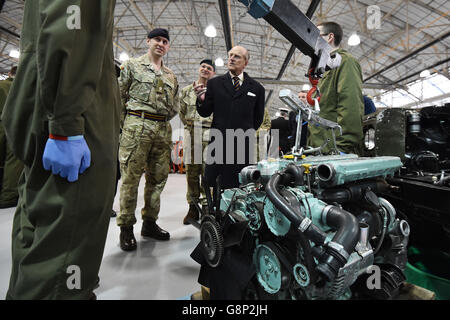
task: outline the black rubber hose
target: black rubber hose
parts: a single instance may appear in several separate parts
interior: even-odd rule
[[[283,184],[287,185],[288,184],[292,184],[293,182],[293,186],[297,186],[304,185],[304,179],[303,174],[305,169],[303,167],[299,167],[293,164],[289,164],[284,171],[285,174],[292,176],[292,178],[288,176],[287,178],[291,181],[283,181]]]
[[[296,214],[289,204],[279,193],[277,189],[281,184],[283,177],[280,173],[275,173],[270,179],[266,186],[266,191],[268,197],[277,209],[281,211],[292,224],[296,229],[302,223],[303,218]]]
[[[352,198],[352,196],[351,191],[345,188],[340,188],[338,189],[332,189],[324,190],[321,194],[319,198],[319,199],[324,201],[334,203],[332,202],[343,203],[349,202]]]
[[[328,245],[325,246],[325,251],[319,260],[318,271],[329,281],[333,281],[341,268],[345,265],[350,255],[353,251],[359,239],[360,230],[359,227],[359,221],[350,213],[338,207],[333,206],[329,206],[326,216],[326,224],[337,230],[337,231],[333,238]],[[340,246],[331,246],[334,243]],[[338,248],[341,246],[345,252]]]
[[[355,216],[348,212],[335,206],[330,206],[326,216],[326,224],[336,229],[337,231],[332,240],[332,241],[342,245],[344,249],[348,254],[352,253],[359,239],[360,232],[359,223],[358,219]]]
[[[365,181],[356,184],[348,185],[343,188],[332,188],[324,190],[320,195],[319,199],[327,202],[331,202],[344,203],[352,201],[358,201],[363,199],[367,189],[370,188],[374,193],[385,192],[388,190],[389,186],[385,183],[378,181]]]
[[[279,194],[278,189],[284,177],[281,173],[275,173],[270,179],[266,186],[267,195],[270,200],[278,210],[280,210],[291,223],[297,230],[302,221],[303,221],[304,217],[296,213],[290,204]],[[325,241],[327,235],[314,225],[310,224],[309,228],[306,230],[305,235],[312,241],[317,245],[322,245]]]
[[[325,247],[325,252],[319,260],[318,270],[328,281],[332,281],[338,273],[340,268],[346,264],[348,257],[353,251],[359,239],[360,230],[359,227],[359,221],[350,213],[338,207],[332,206],[328,206],[325,223],[337,231],[332,240],[333,243],[342,246],[345,253],[330,245]],[[276,173],[270,179],[266,186],[267,195],[276,208],[281,211],[292,224],[293,227],[297,229],[305,218],[295,212],[290,204],[282,197],[278,191],[278,187],[283,183],[287,183],[290,181],[283,181],[287,176],[283,173]],[[306,237],[318,245],[323,245],[326,238],[326,234],[313,224],[310,224],[305,233]],[[293,176],[296,173],[292,172]]]

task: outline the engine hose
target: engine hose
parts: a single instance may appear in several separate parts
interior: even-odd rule
[[[348,212],[338,207],[334,206],[329,206],[326,216],[326,223],[331,227],[337,229],[337,231],[332,240],[332,241],[342,245],[344,249],[347,253],[351,253],[354,249],[359,240],[360,231],[359,222],[355,216]]]
[[[331,202],[344,203],[350,201],[351,198],[352,200],[352,196],[351,191],[345,188],[340,188],[338,189],[332,189],[324,190],[318,198],[326,202]]]
[[[281,196],[277,190],[283,179],[283,176],[279,173],[275,173],[270,179],[266,186],[266,191],[268,197],[278,210],[280,210],[293,225],[296,229],[299,226],[303,219],[303,218],[296,214],[287,201]]]
[[[326,189],[320,194],[319,199],[327,202],[331,202],[344,203],[352,201],[357,201],[363,199],[366,191],[369,187],[375,193],[387,191],[389,186],[385,183],[377,181],[367,181],[357,184],[349,185],[343,188],[338,188]]]
[[[289,175],[291,175],[287,177],[288,181],[284,182],[283,180],[283,184],[286,185],[292,182],[294,186],[299,186],[304,185],[304,178],[303,174],[305,170],[303,167],[299,167],[293,164],[289,164],[284,171],[285,174]]]
[[[360,232],[359,221],[350,213],[336,206],[328,206],[324,209],[325,215],[325,221],[327,225],[337,230],[337,231],[332,240],[328,242],[325,248],[325,252],[319,260],[318,271],[329,281],[333,281],[339,271],[339,269],[345,265],[350,255],[353,251],[359,239]]]
[[[266,186],[267,195],[270,200],[278,210],[282,212],[285,216],[291,223],[293,227],[297,229],[303,221],[305,217],[301,216],[301,213],[296,213],[292,207],[284,198],[278,191],[278,188],[285,177],[280,173],[275,173],[270,179]],[[308,228],[305,232],[306,237],[318,245],[323,245],[327,235],[311,223]]]
[[[350,254],[354,249],[359,239],[359,221],[350,213],[335,206],[326,206],[325,223],[337,231],[332,240],[326,246],[324,253],[319,260],[319,264],[317,269],[327,280],[331,281],[337,276],[339,269],[345,265],[348,259]],[[279,186],[290,182],[286,180],[286,174],[282,173],[276,173],[270,179],[266,186],[267,196],[277,209],[282,212],[291,223],[294,228],[298,229],[305,219],[301,212],[297,213],[278,191]],[[317,245],[324,245],[326,238],[326,234],[311,222],[305,229],[304,233],[306,237]],[[294,170],[289,169],[289,172],[293,174],[292,177],[296,174]]]

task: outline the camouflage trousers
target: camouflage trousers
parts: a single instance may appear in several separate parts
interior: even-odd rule
[[[201,178],[204,174],[205,169],[205,165],[199,164],[193,164],[189,165],[186,165],[187,194],[186,195],[187,201],[189,205],[200,202],[201,205],[206,205],[207,203],[205,193],[203,187],[201,184]]]
[[[194,154],[195,149],[194,148],[195,143],[200,143],[200,141],[194,141],[194,133],[192,129],[185,129],[185,138],[188,133],[192,139],[188,144],[183,146],[183,151],[186,170],[187,190],[186,198],[189,205],[200,202],[201,205],[207,205],[206,197],[203,186],[201,183],[201,177],[204,176],[205,170],[205,163],[195,163],[199,160]],[[209,143],[208,141],[209,133],[203,130],[203,136],[201,149],[202,155]],[[190,154],[190,159],[185,158],[187,154]]]
[[[160,196],[167,181],[170,168],[170,158],[172,131],[170,122],[159,122],[145,119],[129,115],[127,115],[124,123],[119,146],[119,158],[122,184],[120,190],[120,211],[117,218],[117,226],[133,226],[136,222],[135,211],[136,209],[139,183],[145,171],[144,206],[141,211],[142,220],[157,221],[160,208]]]

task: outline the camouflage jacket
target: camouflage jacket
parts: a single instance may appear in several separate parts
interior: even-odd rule
[[[185,129],[188,129],[194,125],[194,123],[200,123],[204,127],[211,127],[212,120],[213,116],[206,117],[202,117],[197,113],[196,103],[197,97],[194,91],[194,85],[190,84],[182,89],[180,95],[180,111],[179,115],[181,120],[185,126]]]
[[[148,53],[138,58],[128,60],[122,64],[119,81],[121,97],[123,105],[122,116],[123,120],[127,110],[138,111],[146,111],[155,114],[167,116],[168,120],[172,119],[179,111],[178,82],[174,73],[168,68],[163,65],[159,71],[155,71],[152,64],[149,59]]]

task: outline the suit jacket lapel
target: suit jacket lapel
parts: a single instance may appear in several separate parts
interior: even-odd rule
[[[251,80],[247,74],[245,72],[244,74],[244,80],[239,90],[235,92],[234,98],[236,98],[242,95],[243,94],[247,94],[248,91],[251,86]]]
[[[227,72],[222,79],[223,83],[224,81],[224,86],[231,96],[233,97],[235,94],[236,93],[233,86],[231,77],[229,73]]]

